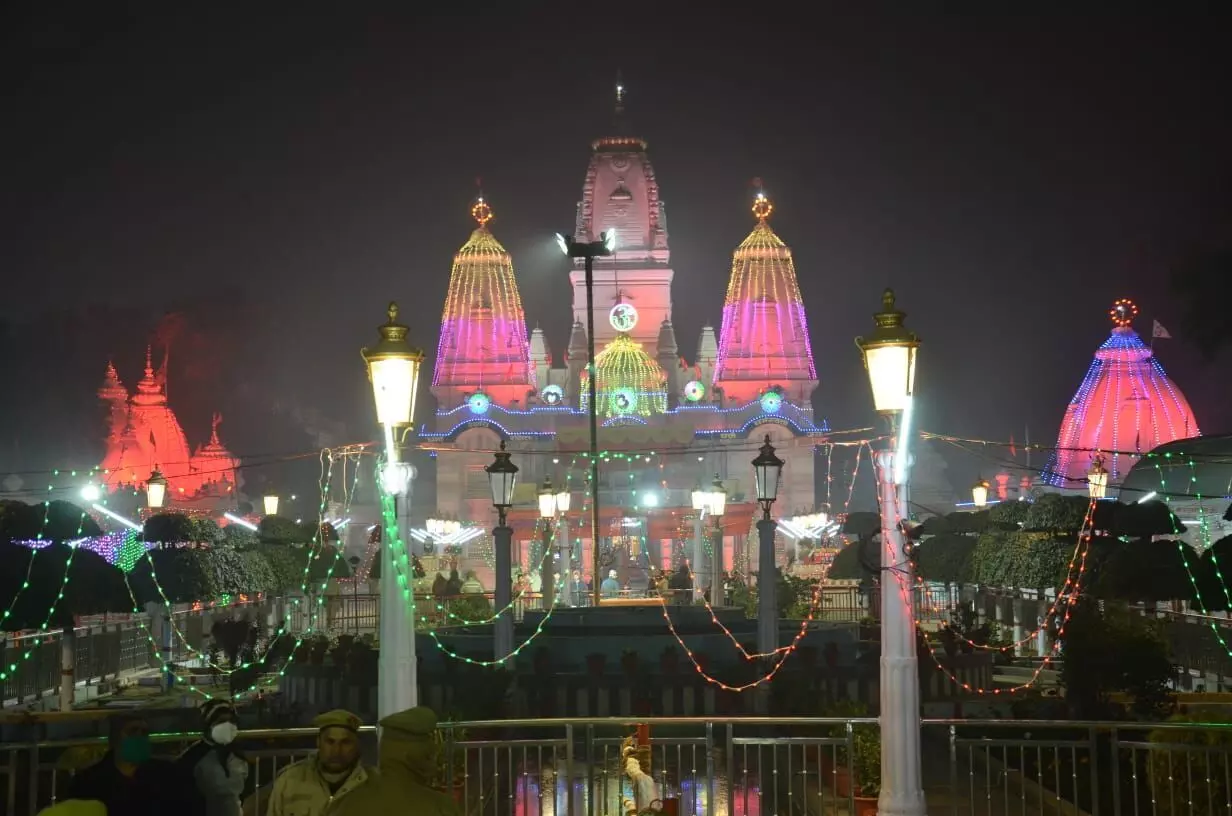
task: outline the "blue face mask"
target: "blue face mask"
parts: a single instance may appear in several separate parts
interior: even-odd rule
[[[136,735],[125,737],[121,739],[117,753],[120,760],[129,763],[139,765],[149,761],[151,754],[151,743],[148,735]]]

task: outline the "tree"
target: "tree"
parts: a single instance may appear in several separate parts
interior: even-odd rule
[[[879,549],[875,542],[875,537],[879,536],[881,529],[880,515],[874,513],[861,511],[848,514],[842,529],[843,534],[856,536],[857,540],[846,545],[832,560],[828,574],[829,578],[839,580],[869,579],[879,569],[881,561]]]
[[[1013,556],[1007,545],[1007,537],[1012,533],[994,527],[979,536],[972,553],[972,564],[971,569],[973,582],[983,586],[1004,587],[1009,585],[1014,570],[1013,563]]]
[[[1061,676],[1066,698],[1076,719],[1114,719],[1111,707],[1111,694],[1124,691],[1133,698],[1133,710],[1139,717],[1152,718],[1162,712],[1170,700],[1168,685],[1173,671],[1167,644],[1160,629],[1159,621],[1141,616],[1120,603],[1104,602],[1102,611],[1094,599],[1082,596],[1074,600],[1070,617],[1059,637],[1062,643],[1064,659]]]
[[[263,517],[258,526],[257,537],[262,543],[289,545],[302,545],[311,543],[318,539],[319,533],[316,523],[301,523],[281,516],[274,515]]]
[[[1003,530],[1013,530],[1021,528],[1026,519],[1031,503],[1024,501],[1017,501],[1013,502],[1002,502],[992,507],[988,512],[988,527]]]
[[[41,540],[63,542],[102,535],[102,530],[86,510],[72,503],[60,500],[53,500],[49,502],[31,505],[15,501],[5,501],[0,508],[0,541],[11,541],[15,542]]]
[[[1115,537],[1122,538],[1148,539],[1154,536],[1165,535],[1175,535],[1185,531],[1186,527],[1174,514],[1165,502],[1155,501],[1126,503],[1105,501],[1097,503],[1092,519],[1092,525],[1095,529],[1106,532]]]
[[[1070,560],[1075,550],[1076,536],[1072,535],[1064,539],[1051,533],[1030,532],[1025,530],[1012,532],[1007,535],[1007,545],[1012,553],[1013,564],[1009,578],[1010,586],[1040,590],[1059,587],[1065,581]]]
[[[1101,536],[1092,540],[1093,555],[1089,556],[1090,590],[1097,598],[1152,602],[1178,599],[1189,600],[1194,597],[1193,582],[1190,577],[1191,572],[1201,587],[1206,569],[1212,568],[1189,545],[1173,540],[1155,540],[1140,538],[1123,541]],[[1219,599],[1212,591],[1211,600]]]
[[[1199,600],[1206,611],[1226,611],[1232,607],[1227,596],[1232,593],[1232,586],[1228,586],[1232,578],[1232,534],[1215,542],[1201,555],[1198,584]]]
[[[151,515],[144,523],[142,534],[145,541],[164,545],[190,543],[194,540],[193,536],[196,531],[191,519],[187,515],[169,512]]]
[[[1023,522],[1023,530],[1057,533],[1072,533],[1082,529],[1086,520],[1090,503],[1088,498],[1080,496],[1068,496],[1055,493],[1046,493],[1030,504]]]
[[[76,645],[74,628],[77,616],[131,611],[132,603],[121,572],[96,553],[83,547],[69,547],[60,540],[36,550],[11,542],[0,543],[0,598],[10,599],[11,612],[3,624],[6,629],[17,630],[47,627],[61,629],[61,659],[60,710],[71,710],[75,696]],[[70,541],[82,526],[67,520],[50,528]]]
[[[951,584],[961,586],[972,581],[972,558],[977,542],[976,537],[952,533],[945,533],[931,537],[920,544],[917,551],[917,573],[924,580],[945,584],[948,588]]]

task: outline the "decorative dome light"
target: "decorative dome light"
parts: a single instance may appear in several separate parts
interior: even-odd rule
[[[608,418],[639,415],[644,417],[667,411],[666,376],[656,361],[636,342],[626,334],[619,334],[598,353],[595,359],[597,406],[598,413]],[[581,407],[584,411],[588,407],[589,391],[589,375],[585,371],[580,380]]]
[[[697,380],[692,380],[684,385],[683,393],[686,399],[690,402],[697,402],[704,398],[706,391],[705,385],[701,382]]]
[[[563,403],[564,391],[559,385],[552,384],[545,387],[541,393],[541,399],[546,405],[553,406]]]
[[[477,415],[483,415],[487,413],[491,404],[490,398],[482,392],[477,392],[468,397],[467,402],[467,406],[472,414]]]
[[[760,399],[760,406],[763,412],[767,414],[776,414],[781,408],[783,402],[781,394],[776,391],[771,390],[763,394]]]
[[[609,322],[613,329],[619,332],[630,332],[637,324],[640,315],[631,303],[623,302],[613,306],[609,313]]]

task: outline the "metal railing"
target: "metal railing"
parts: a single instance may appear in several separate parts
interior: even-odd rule
[[[676,812],[720,816],[856,814],[867,812],[876,794],[868,785],[877,779],[876,719],[656,718],[641,721],[606,719],[509,720],[442,724],[441,787],[455,797],[465,814],[481,816],[602,816],[624,813],[623,801],[633,796],[621,759],[621,743],[641,724],[649,727],[650,747],[640,757],[662,800],[675,800]],[[1232,725],[988,720],[925,720],[922,725],[924,786],[930,814],[997,816],[1010,813],[1123,814],[1232,814]],[[0,770],[6,814],[33,814],[64,792],[68,774],[101,755],[103,744],[91,741],[0,744]],[[240,738],[259,788],[246,811],[263,813],[269,783],[283,766],[312,752],[312,729],[244,732]],[[196,735],[160,735],[159,753],[178,754]],[[360,735],[367,758],[376,755],[375,734],[370,726]]]

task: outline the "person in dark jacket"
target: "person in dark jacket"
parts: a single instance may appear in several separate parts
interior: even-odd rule
[[[65,799],[98,801],[104,805],[108,814],[124,814],[128,816],[154,816],[175,810],[177,798],[183,800],[175,784],[175,766],[169,761],[151,758],[150,727],[138,714],[125,712],[109,720],[108,750],[100,761],[76,773],[71,779]]]
[[[238,719],[233,705],[227,700],[213,698],[200,705],[204,738],[190,746],[176,761],[182,777],[196,794],[186,816],[242,816],[241,802],[255,789],[255,776],[249,773],[248,760],[232,746],[238,734]]]

